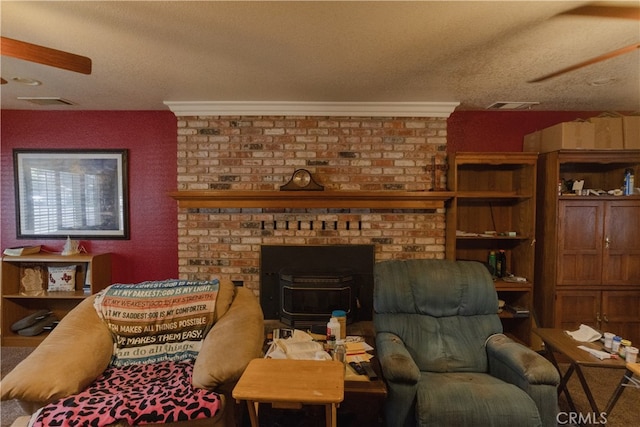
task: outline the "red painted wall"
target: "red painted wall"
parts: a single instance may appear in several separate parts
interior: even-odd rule
[[[114,282],[133,283],[148,280],[157,280],[177,277],[177,203],[165,193],[176,188],[177,151],[176,146],[176,118],[171,112],[105,111],[90,111],[80,112],[3,110],[1,114],[0,207],[0,244],[2,248],[32,244],[43,244],[46,249],[57,252],[61,251],[65,241],[58,239],[46,239],[30,240],[16,238],[15,200],[12,149],[17,148],[75,148],[98,149],[103,148],[128,149],[130,240],[79,240],[88,252],[112,252],[112,278]]]
[[[459,152],[463,151],[480,152],[495,152],[522,151],[523,136],[561,122],[574,120],[578,118],[584,119],[596,116],[601,112],[548,112],[526,111],[460,111],[452,113],[448,120],[447,132],[448,136],[447,145],[447,152]]]

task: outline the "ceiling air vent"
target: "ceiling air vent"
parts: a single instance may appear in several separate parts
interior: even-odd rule
[[[58,97],[18,97],[17,99],[26,101],[30,102],[34,104],[46,106],[65,105],[76,105],[72,102]]]
[[[535,105],[539,105],[539,102],[507,102],[503,101],[501,102],[496,102],[488,106],[487,109],[492,110],[520,110],[531,109]]]

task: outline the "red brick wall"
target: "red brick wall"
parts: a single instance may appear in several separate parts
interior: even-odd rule
[[[408,191],[433,189],[433,167],[435,159],[444,161],[447,138],[446,118],[265,117],[178,117],[178,190],[276,190],[288,180],[295,169],[308,168],[327,190],[361,191],[393,190]],[[259,249],[262,244],[324,245],[329,244],[376,244],[376,260],[395,258],[444,258],[444,211],[348,209],[178,209],[178,251],[179,273],[182,278],[200,279],[215,275],[228,277],[254,289],[259,289]]]

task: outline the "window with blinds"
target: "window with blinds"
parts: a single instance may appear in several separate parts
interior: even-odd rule
[[[89,155],[75,153],[60,153],[26,152],[16,154],[16,164],[18,188],[18,212],[19,236],[91,236],[100,237],[107,236],[122,237],[126,236],[126,178],[124,163],[121,152],[116,154],[100,152]]]

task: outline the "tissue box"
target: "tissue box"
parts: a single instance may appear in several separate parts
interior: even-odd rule
[[[565,122],[543,129],[540,146],[540,152],[547,152],[565,149],[595,149],[595,127],[593,123],[582,121],[575,121],[573,122]]]
[[[640,149],[640,115],[635,116],[623,116],[622,119],[624,139],[624,149]]]
[[[594,124],[595,140],[595,148],[600,149],[624,149],[623,124],[623,117],[600,116],[590,118],[589,121]]]

